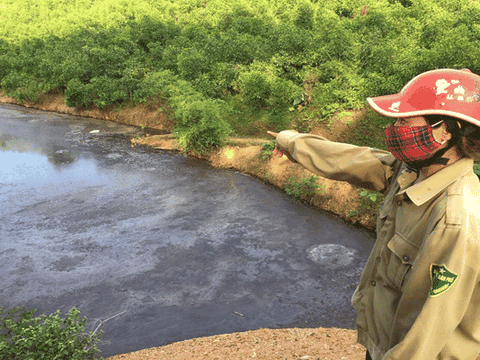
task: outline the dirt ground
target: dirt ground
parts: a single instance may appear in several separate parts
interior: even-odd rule
[[[118,355],[108,358],[108,360],[141,360],[145,359],[160,360],[186,360],[190,359],[201,360],[244,360],[248,359],[283,360],[305,359],[312,360],[356,360],[365,359],[365,349],[360,345],[356,343],[356,331],[343,329],[332,328],[326,329],[322,328],[304,329],[292,328],[294,329],[265,329],[193,339],[170,344],[162,347],[147,349],[126,354]]]
[[[356,343],[356,330],[330,328],[296,329],[261,329],[239,333],[227,334],[187,340],[156,348],[147,349],[136,352],[114,356],[108,360],[120,360],[158,359],[167,360],[261,359],[273,360],[277,359],[348,360],[359,360],[365,358],[365,349]],[[38,109],[113,121],[146,129],[146,137],[133,139],[132,146],[145,145],[168,150],[176,150],[175,140],[169,134],[148,136],[148,128],[168,133],[171,129],[172,124],[164,113],[157,110],[165,104],[149,103],[132,109],[114,110],[80,110],[66,107],[60,94],[43,99],[40,103],[30,106]],[[225,168],[232,168],[247,174],[253,175],[281,188],[290,176],[307,177],[313,175],[297,165],[290,162],[286,157],[278,158],[262,159],[260,151],[265,139],[232,139],[231,144],[223,149],[207,155],[206,159],[215,166]],[[334,182],[326,179],[318,179],[323,191],[311,200],[312,205],[325,209],[350,222],[356,222],[368,228],[373,228],[375,214],[367,212],[353,217],[348,214],[359,206],[358,190],[345,183]],[[329,129],[315,129],[311,132],[326,136],[332,140],[340,139],[345,124],[339,121]],[[0,92],[0,102],[15,103],[13,99],[3,96]]]

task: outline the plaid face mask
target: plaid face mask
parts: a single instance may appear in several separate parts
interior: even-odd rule
[[[433,152],[442,146],[444,144],[435,140],[432,131],[432,126],[396,126],[392,123],[385,131],[386,144],[389,150],[395,158],[404,162],[407,164],[425,160],[431,157]],[[432,125],[437,127],[441,122]]]

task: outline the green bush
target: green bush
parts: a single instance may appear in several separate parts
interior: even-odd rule
[[[4,89],[6,94],[12,97],[18,101],[22,103],[28,102],[35,103],[40,95],[44,90],[44,85],[37,79],[33,75],[26,73],[13,71],[4,77],[1,83],[1,88]]]
[[[90,82],[91,90],[95,96],[93,101],[96,106],[101,109],[113,104],[120,103],[129,99],[128,93],[122,83],[122,79],[113,79],[107,76],[101,76],[93,78]]]
[[[27,310],[23,307],[17,307],[7,311],[0,307],[0,360],[83,360],[99,358],[100,351],[97,346],[99,339],[99,334],[85,333],[85,318],[80,319],[79,315],[80,311],[73,307],[62,319],[60,311],[48,316],[44,315],[34,317],[35,310]]]
[[[75,78],[68,82],[65,91],[65,104],[70,107],[76,107],[81,109],[90,108],[94,103],[94,97],[93,89],[91,85],[82,83],[79,79]]]
[[[275,68],[267,65],[263,70],[260,64],[257,69],[240,73],[238,80],[240,92],[248,103],[253,106],[262,107],[269,106],[275,108],[283,108],[292,106],[294,100],[302,90],[301,88],[292,81],[280,78],[276,74]]]
[[[274,149],[275,149],[276,145],[275,141],[273,140],[269,141],[271,142],[262,143],[260,152],[261,154],[261,158],[264,160],[270,159],[272,157]]]
[[[313,90],[313,104],[318,110],[319,120],[323,120],[329,118],[339,111],[347,109],[359,109],[363,107],[365,100],[363,87],[365,86],[365,82],[363,78],[356,73],[348,64],[336,61],[323,63],[316,71],[318,75],[318,84]]]
[[[175,132],[180,146],[186,151],[193,151],[199,153],[203,153],[207,151],[211,148],[220,147],[224,145],[228,137],[231,133],[231,127],[220,117],[221,111],[220,107],[222,103],[218,101],[207,99],[201,99],[187,102],[181,107],[176,108],[175,114],[178,119],[178,123]]]
[[[207,61],[208,57],[204,51],[193,48],[187,48],[178,54],[177,60],[178,62],[178,69],[181,76],[186,80],[192,81],[202,74],[209,71],[210,67],[209,63]]]
[[[286,193],[290,196],[310,202],[317,193],[317,191],[321,186],[315,182],[319,179],[315,176],[311,176],[302,180],[299,180],[295,177],[290,177],[287,181],[284,188]]]
[[[302,28],[308,30],[312,30],[314,26],[314,15],[315,15],[313,7],[308,3],[301,3],[298,7],[296,17],[294,23],[298,28]]]
[[[270,95],[270,85],[267,72],[263,71],[253,70],[254,71],[245,72],[239,75],[239,85],[241,89],[241,93],[245,96],[246,101],[252,105],[257,106],[267,106],[267,101]]]
[[[138,0],[133,3],[109,0],[86,0],[71,2],[60,0],[36,0],[34,4],[27,1],[6,0],[0,10],[0,88],[21,102],[35,102],[43,92],[64,93],[67,105],[85,108],[95,106],[103,108],[113,104],[145,102],[149,97],[166,97],[171,107],[177,110],[189,101],[222,100],[231,105],[222,111],[238,135],[259,134],[259,129],[271,127],[289,127],[301,118],[307,130],[314,121],[326,119],[339,112],[367,108],[365,97],[398,92],[406,82],[420,72],[443,67],[469,68],[480,74],[480,5],[470,0],[421,0],[304,0],[267,2],[189,0],[163,1]]]
[[[265,52],[266,44],[263,38],[246,33],[240,33],[230,30],[217,37],[212,37],[206,45],[206,50],[212,61],[223,63],[232,63],[245,65],[249,65],[255,61],[269,61],[269,54]]]
[[[175,87],[178,82],[178,77],[169,70],[162,71],[153,71],[146,73],[144,77],[140,79],[139,83],[132,96],[135,102],[141,102],[150,97],[158,97],[163,96],[165,97],[172,96],[168,89],[171,87]]]
[[[173,22],[173,19],[168,21],[156,20],[149,16],[148,16],[136,21],[129,21],[130,33],[130,37],[135,40],[137,44],[147,52],[150,52],[154,45],[162,47],[180,34],[181,30],[180,26]]]

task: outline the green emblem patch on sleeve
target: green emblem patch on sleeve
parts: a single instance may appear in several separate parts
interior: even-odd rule
[[[440,295],[448,290],[456,281],[459,275],[454,273],[450,271],[443,265],[431,264],[430,270],[430,274],[432,285],[430,291],[430,296],[434,297]]]

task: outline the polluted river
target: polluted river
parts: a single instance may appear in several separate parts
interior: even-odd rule
[[[74,306],[87,318],[87,330],[91,331],[102,320],[103,337],[100,346],[104,357],[192,338],[263,328],[314,327],[354,328],[355,314],[350,305],[350,299],[374,241],[373,232],[354,227],[328,213],[291,199],[281,191],[256,179],[231,170],[217,169],[204,162],[175,153],[130,146],[130,138],[138,136],[140,129],[111,122],[52,113],[3,104],[0,109],[0,305],[7,309],[21,305],[47,315],[59,310],[64,314]]]

